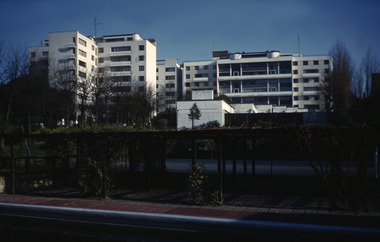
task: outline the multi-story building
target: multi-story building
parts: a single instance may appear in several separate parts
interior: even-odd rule
[[[137,34],[128,34],[124,35],[113,35],[100,37],[96,38],[96,42],[98,49],[98,72],[110,76],[114,85],[113,92],[122,92],[141,91],[148,88],[155,93],[156,89],[156,44],[155,40],[149,39],[143,39]]]
[[[82,101],[80,97],[85,92],[84,88],[93,85],[97,78],[102,78],[106,77],[111,83],[111,89],[113,93],[125,93],[145,90],[150,89],[155,95],[156,89],[156,44],[155,40],[142,38],[137,34],[116,35],[99,37],[87,37],[76,31],[69,32],[49,33],[49,40],[42,41],[41,47],[29,48],[30,72],[48,77],[51,84],[60,84],[57,86],[62,86],[62,82],[73,83],[74,79],[77,84],[73,91],[76,91],[75,102],[78,105]],[[91,97],[89,97],[87,102],[91,102]]]
[[[182,80],[181,67],[177,62],[177,58],[168,58],[164,59],[157,59],[156,76],[157,100],[157,113],[167,110],[165,109],[176,109],[176,103],[177,99],[181,96],[182,88]]]
[[[226,51],[213,52],[213,61],[184,63],[184,68],[183,73],[186,92],[192,89],[214,89],[216,96],[223,94],[230,98],[233,103],[253,103],[256,105],[267,105],[305,108],[309,110],[316,110],[321,111],[325,109],[323,97],[320,90],[323,84],[325,74],[329,73],[332,67],[331,56],[302,56],[298,54],[282,54],[278,51],[241,53],[230,53]]]
[[[217,79],[217,66],[215,61],[198,61],[194,62],[183,62],[183,78],[182,87],[183,85],[182,95],[183,99],[191,100],[191,96],[192,90],[215,90],[217,93],[217,87],[216,83]]]

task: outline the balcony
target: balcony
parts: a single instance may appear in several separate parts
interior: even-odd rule
[[[208,80],[208,77],[196,77],[195,76],[194,81],[199,82],[208,82],[209,78]]]
[[[127,66],[125,65],[129,66],[131,65],[131,61],[121,61],[119,62],[108,62],[109,64],[109,66]]]
[[[130,55],[132,54],[131,51],[119,51],[117,52],[109,52],[109,56],[111,57],[116,56],[121,56]]]
[[[232,80],[230,81],[239,80],[266,79],[277,79],[288,78],[292,78],[292,74],[288,73],[284,74],[274,74],[256,75],[252,75],[234,76],[219,76],[218,79],[220,81],[227,81]],[[317,78],[319,75],[318,73]]]
[[[320,95],[320,91],[315,90],[313,91],[303,91],[303,95],[307,96]]]
[[[70,60],[72,59],[76,59],[76,58],[75,54],[69,54],[65,57]]]
[[[65,47],[69,49],[75,49],[76,47],[75,43],[70,43],[65,46]]]

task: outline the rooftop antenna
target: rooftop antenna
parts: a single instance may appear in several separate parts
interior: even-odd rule
[[[300,39],[298,34],[298,53],[300,56]]]
[[[97,34],[97,25],[103,24],[98,22],[97,21],[95,17],[94,22],[94,35],[96,38]]]

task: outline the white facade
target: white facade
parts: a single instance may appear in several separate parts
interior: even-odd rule
[[[142,86],[145,88],[149,87],[156,91],[156,41],[143,39],[137,34],[118,35],[99,37],[87,37],[81,34],[77,31],[72,32],[50,33],[49,40],[42,41],[42,46],[29,49],[30,65],[42,60],[48,60],[49,69],[49,77],[52,81],[57,72],[61,70],[72,70],[74,75],[77,80],[99,73],[106,73],[113,78],[115,86],[129,86],[138,87]]]
[[[155,96],[156,92],[156,44],[155,40],[149,40],[141,38],[138,34],[117,35],[98,37],[88,37],[83,35],[77,31],[70,32],[50,33],[49,40],[42,41],[41,47],[29,48],[30,71],[32,72],[47,76],[51,84],[56,84],[62,87],[62,81],[75,81],[79,84],[85,82],[87,86],[94,85],[96,78],[102,78],[107,77],[111,82],[113,93],[143,91],[149,89]],[[80,98],[81,91],[78,85],[76,91],[77,95],[75,101],[76,104],[80,103]],[[87,102],[91,102],[91,96],[90,94]]]
[[[187,62],[183,63],[183,100],[188,100],[192,98],[191,96],[192,90],[216,90],[216,61],[198,61],[196,62]]]
[[[137,34],[128,34],[126,35],[113,35],[96,38],[96,42],[98,47],[98,70],[99,72],[111,77],[114,83],[114,88],[115,92],[123,92],[140,91],[147,88],[155,92],[156,88],[155,82],[156,78],[156,41],[143,39]]]
[[[234,113],[233,107],[228,104],[222,100],[206,100],[196,101],[191,100],[187,101],[177,101],[177,129],[186,128],[192,128],[192,120],[187,116],[190,112],[190,108],[196,103],[201,113],[201,116],[199,120],[194,120],[194,126],[199,126],[207,123],[213,121],[218,121],[222,127],[225,123],[225,113]]]
[[[158,101],[157,109],[157,113],[162,112],[168,109],[176,109],[176,101],[181,92],[182,82],[181,67],[177,62],[177,58],[167,58],[165,59],[158,59],[156,69],[156,84]]]
[[[278,51],[245,53],[230,53],[226,51],[213,52],[213,61],[188,62],[184,64],[183,74],[186,94],[189,94],[194,89],[213,89],[217,96],[224,94],[230,98],[233,103],[253,103],[256,105],[262,105],[283,106],[322,111],[324,110],[324,105],[320,90],[326,74],[331,71],[332,65],[330,56],[303,56],[296,54],[282,54]]]

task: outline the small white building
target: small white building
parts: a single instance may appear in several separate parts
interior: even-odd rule
[[[190,110],[194,104],[196,104],[201,113],[201,117],[197,120],[194,121],[194,126],[196,127],[209,122],[216,121],[222,126],[226,125],[225,114],[243,114],[266,113],[285,113],[308,112],[308,109],[301,109],[294,107],[279,106],[267,105],[258,105],[256,106],[252,103],[239,103],[229,104],[222,100],[213,100],[214,96],[213,90],[193,90],[192,93],[193,100],[183,101],[177,101],[177,129],[188,128],[192,128],[192,121],[193,120],[189,119]]]
[[[192,106],[196,103],[201,113],[200,119],[194,121],[194,126],[199,126],[207,123],[213,121],[218,121],[222,127],[225,123],[225,113],[234,113],[234,108],[222,100],[213,100],[213,90],[201,90],[192,92],[193,100],[185,101],[177,101],[177,129],[186,128],[192,128],[192,121],[188,115]]]

